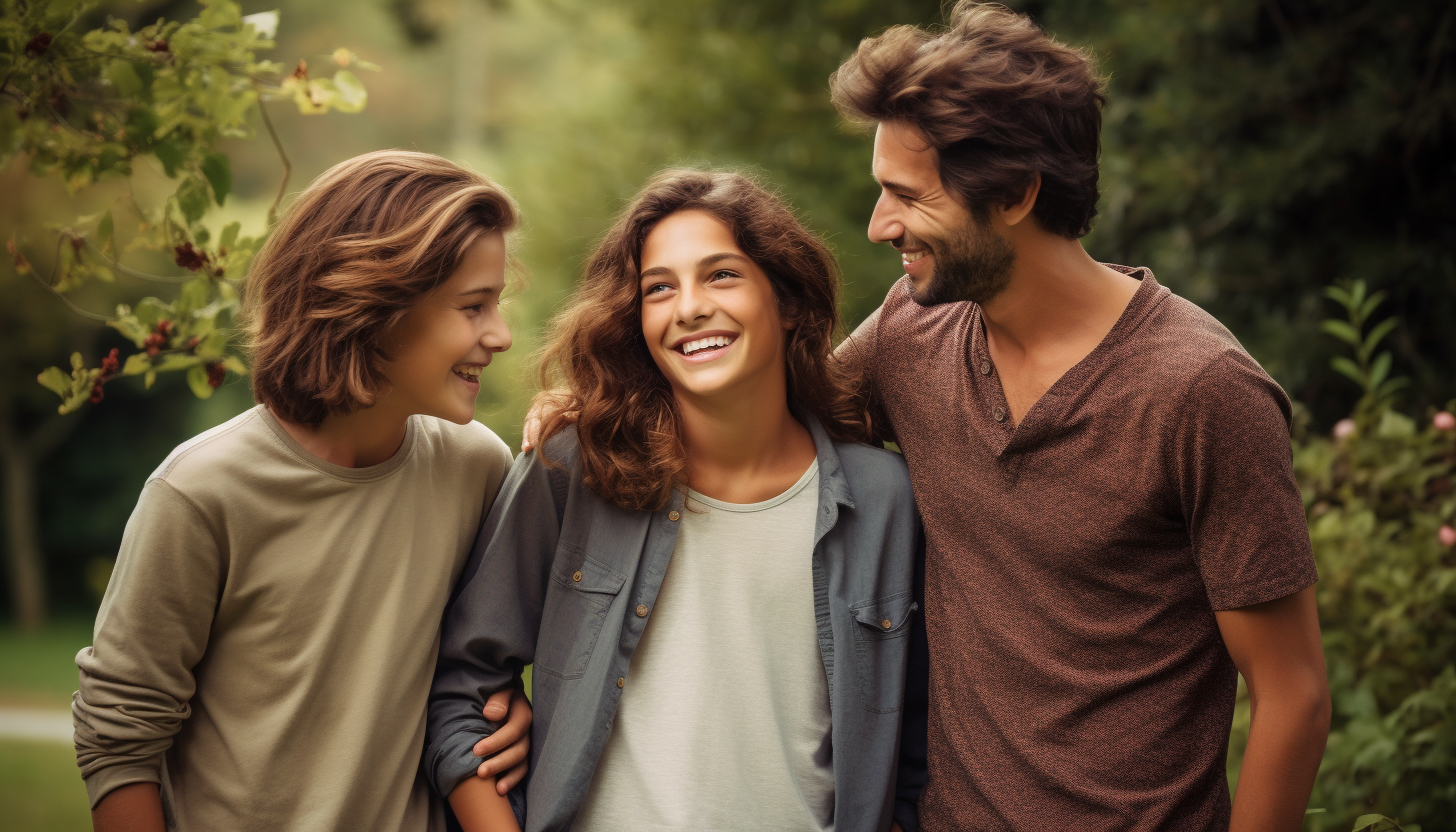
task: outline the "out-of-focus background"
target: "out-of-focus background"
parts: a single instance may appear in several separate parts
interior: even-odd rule
[[[1407,829],[1456,829],[1456,504],[1451,495],[1456,435],[1441,418],[1456,392],[1456,25],[1450,0],[1200,0],[1028,0],[1014,3],[1063,40],[1092,49],[1110,78],[1099,220],[1085,247],[1100,260],[1152,267],[1160,282],[1217,315],[1297,402],[1296,457],[1322,572],[1321,604],[1336,704],[1335,730],[1307,827],[1345,830],[1365,811],[1398,816]],[[894,24],[939,24],[940,0],[242,0],[243,12],[280,11],[273,61],[322,65],[341,46],[381,69],[359,73],[369,94],[363,113],[304,116],[286,105],[269,108],[293,169],[290,193],[336,162],[365,151],[395,147],[442,153],[493,176],[517,197],[526,219],[516,249],[530,276],[509,307],[517,345],[485,372],[477,417],[515,446],[535,380],[531,353],[597,235],[650,173],[674,163],[749,168],[777,187],[830,242],[845,272],[844,314],[851,327],[874,309],[899,273],[897,253],[864,239],[877,189],[869,176],[870,138],[844,127],[828,102],[827,77],[861,39]],[[115,332],[78,314],[7,261],[0,264],[0,448],[4,448],[4,571],[0,579],[0,814],[9,830],[86,828],[88,807],[65,737],[75,651],[85,645],[125,522],[146,476],[177,443],[251,406],[246,380],[233,375],[208,401],[195,400],[179,374],[163,374],[149,392],[134,377],[107,385],[105,402],[58,417],[56,397],[33,380],[41,368],[131,345]],[[56,235],[46,228],[114,202],[115,182],[67,193],[59,176],[32,176],[22,155],[0,170],[0,236],[21,242],[41,272]],[[257,135],[223,142],[232,166],[232,195],[214,214],[259,234],[282,173],[278,154],[256,123]],[[123,276],[73,294],[73,303],[96,312],[172,289]],[[195,2],[116,2],[103,10],[138,27],[159,18],[192,19]],[[1362,358],[1320,325],[1331,317],[1368,331],[1388,317],[1394,328]],[[1351,312],[1325,295],[1327,285],[1384,291],[1379,307]],[[1370,377],[1380,352],[1408,386],[1391,395]],[[161,164],[144,160],[130,178],[138,192],[166,185]],[[1240,706],[1229,769],[1236,773],[1248,708]],[[1335,356],[1349,357],[1368,390],[1330,367]],[[169,261],[138,252],[134,267],[177,272]]]

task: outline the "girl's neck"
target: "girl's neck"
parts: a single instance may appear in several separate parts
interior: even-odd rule
[[[703,401],[678,397],[678,409],[688,461],[688,485],[698,493],[729,503],[753,503],[769,499],[785,491],[799,479],[816,457],[812,435],[789,411],[786,395],[780,391],[776,396],[739,396]]]
[[[310,453],[326,462],[348,468],[365,468],[385,462],[398,452],[405,438],[408,416],[381,405],[371,407],[344,414],[330,414],[317,427],[289,421],[269,409],[274,417],[291,437]]]

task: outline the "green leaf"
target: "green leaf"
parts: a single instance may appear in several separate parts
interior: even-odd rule
[[[241,225],[239,221],[233,221],[225,226],[222,231],[219,246],[220,249],[231,249],[234,245],[238,236]]]
[[[1373,293],[1360,307],[1358,311],[1358,315],[1361,320],[1367,320],[1377,307],[1382,303],[1386,296],[1385,291],[1378,291]]]
[[[199,364],[188,370],[186,378],[189,386],[195,396],[200,399],[207,399],[213,394],[214,390],[208,381],[208,373],[206,367]]]
[[[162,164],[166,175],[170,178],[174,178],[178,169],[186,158],[186,149],[178,142],[182,141],[174,137],[170,137],[158,142],[151,148],[154,154]]]
[[[136,353],[129,356],[122,368],[121,374],[125,376],[130,376],[152,372],[152,363],[150,357],[144,353]]]
[[[157,376],[157,372],[153,370],[147,372],[144,377],[144,389],[150,389],[155,383]]]
[[[1347,357],[1338,356],[1331,359],[1330,366],[1335,370],[1358,384],[1363,388],[1365,385],[1365,377],[1360,367]]]
[[[1367,356],[1371,354],[1379,343],[1383,339],[1398,325],[1398,318],[1388,318],[1375,325],[1366,335],[1363,343],[1362,349]]]
[[[203,359],[188,353],[170,353],[162,356],[159,362],[154,365],[154,369],[159,372],[166,372],[194,368],[204,363]]]
[[[177,189],[175,196],[179,210],[189,222],[195,222],[203,217],[210,204],[209,186],[204,180],[191,176],[184,179]]]
[[[232,178],[228,157],[222,154],[213,152],[207,155],[202,161],[201,168],[204,175],[211,186],[216,203],[221,207],[231,190]]]
[[[40,373],[37,379],[40,384],[60,396],[64,397],[70,392],[71,384],[71,377],[59,368],[52,366]]]
[[[1379,354],[1372,363],[1368,385],[1371,388],[1379,388],[1381,384],[1386,378],[1390,370],[1392,358],[1391,353],[1387,351]]]
[[[73,352],[70,358],[70,362],[72,367],[73,372],[84,369],[85,365],[84,358],[80,352]]]
[[[336,107],[340,112],[349,113],[354,113],[362,111],[367,103],[367,91],[361,81],[351,72],[347,70],[338,70],[332,78],[337,91]]]
[[[236,375],[243,376],[247,375],[248,369],[241,359],[236,356],[229,355],[223,359],[222,364],[227,371]]]
[[[211,281],[205,277],[200,277],[189,281],[183,285],[175,305],[179,316],[189,313],[206,305],[212,286]]]
[[[1331,299],[1335,301],[1348,310],[1355,307],[1348,292],[1343,287],[1337,286],[1329,286],[1324,289],[1324,294]]]
[[[97,231],[97,240],[98,246],[102,252],[109,253],[113,248],[114,224],[113,217],[111,211],[107,210],[103,214],[98,224]]]
[[[1361,338],[1357,330],[1348,322],[1335,319],[1328,319],[1321,322],[1320,330],[1358,348],[1361,343]]]

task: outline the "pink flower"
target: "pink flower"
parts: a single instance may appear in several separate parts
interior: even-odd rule
[[[1438,531],[1438,539],[1441,544],[1446,547],[1456,546],[1456,529],[1449,525],[1442,525]]]
[[[1448,411],[1441,411],[1434,415],[1432,423],[1436,430],[1449,431],[1456,430],[1456,416]]]
[[[1333,437],[1338,441],[1342,441],[1346,440],[1355,434],[1357,429],[1353,419],[1346,418],[1341,420],[1336,423],[1333,429]]]

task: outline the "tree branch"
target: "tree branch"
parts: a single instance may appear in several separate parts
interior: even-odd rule
[[[284,170],[278,191],[273,202],[268,211],[267,220],[270,229],[276,224],[278,209],[284,197],[289,179],[291,175],[291,163],[285,151],[281,141],[267,112],[265,104],[260,94],[258,101],[260,115],[283,165]]]

